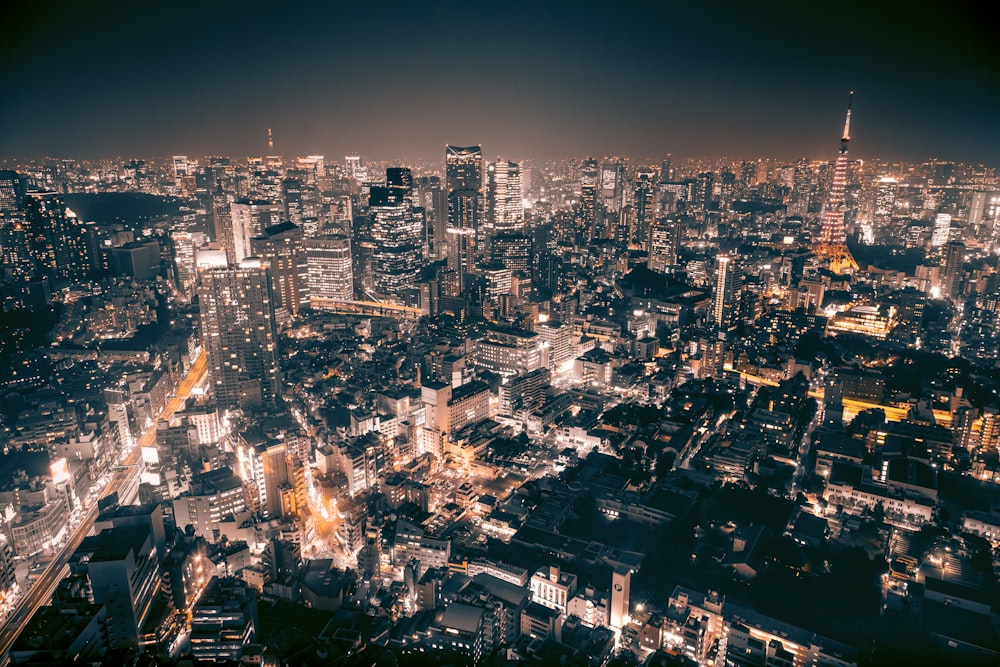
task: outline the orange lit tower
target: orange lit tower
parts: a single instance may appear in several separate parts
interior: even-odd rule
[[[847,183],[848,145],[850,138],[850,130],[852,91],[849,100],[840,150],[836,161],[832,185],[824,208],[821,235],[813,250],[818,257],[826,259],[832,272],[840,274],[858,270],[858,266],[846,244],[845,219],[845,192]]]

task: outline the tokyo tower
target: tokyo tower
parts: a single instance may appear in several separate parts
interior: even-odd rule
[[[820,239],[814,246],[813,251],[816,256],[828,261],[829,267],[833,273],[840,274],[857,271],[859,267],[846,244],[845,217],[846,210],[845,193],[847,183],[848,145],[850,137],[851,104],[853,96],[852,90],[849,100],[840,150],[836,161],[832,184],[824,209]]]

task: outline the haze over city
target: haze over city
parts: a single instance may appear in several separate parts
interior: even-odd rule
[[[857,157],[891,160],[935,158],[995,164],[1000,148],[1000,60],[986,21],[963,3],[717,3],[627,2],[537,3],[516,1],[500,3],[160,3],[18,4],[7,24],[17,26],[3,46],[8,64],[0,76],[6,100],[0,111],[0,156],[93,158],[188,154],[256,155],[264,151],[266,128],[273,128],[276,150],[282,154],[359,152],[376,159],[436,159],[444,144],[482,144],[487,154],[532,159],[590,155],[821,158],[828,149],[825,130],[836,123],[849,90],[857,91]]]

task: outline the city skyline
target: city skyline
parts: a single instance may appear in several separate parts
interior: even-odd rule
[[[376,13],[357,7],[308,6],[284,12],[259,3],[133,7],[111,3],[101,10],[68,6],[44,15],[30,8],[17,10],[13,23],[22,28],[10,43],[9,65],[0,79],[15,101],[0,110],[0,120],[9,130],[0,141],[0,158],[63,156],[85,159],[153,155],[264,154],[270,127],[278,155],[362,153],[368,159],[438,159],[443,144],[483,145],[487,155],[533,160],[582,154],[648,156],[826,158],[830,152],[829,127],[835,126],[849,90],[855,90],[857,144],[851,152],[857,158],[917,161],[934,158],[994,164],[1000,148],[1000,130],[993,121],[1000,94],[1000,60],[971,14],[917,4],[902,10],[851,4],[807,9],[782,2],[751,8],[725,4],[706,9],[634,2],[617,9],[593,3],[567,8],[514,3],[471,10],[447,2],[426,7],[391,5]]]

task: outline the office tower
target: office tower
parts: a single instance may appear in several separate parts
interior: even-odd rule
[[[263,234],[251,239],[250,249],[253,256],[265,260],[269,266],[275,301],[275,308],[282,308],[293,317],[297,315],[301,309],[309,307],[309,294],[307,258],[303,245],[303,230],[291,222],[284,222],[266,228]]]
[[[655,220],[651,227],[649,245],[647,265],[650,270],[663,273],[669,271],[677,264],[678,244],[678,233],[680,222],[678,217],[660,217]]]
[[[620,161],[603,162],[600,166],[600,196],[602,207],[606,212],[618,213],[623,205],[624,195],[624,167]]]
[[[470,190],[456,190],[448,193],[448,267],[457,274],[459,292],[464,288],[467,276],[473,273],[476,262],[477,252],[476,234],[480,224],[480,200],[477,192]]]
[[[9,272],[13,275],[30,275],[34,268],[29,245],[29,231],[26,219],[24,206],[28,183],[25,176],[11,170],[0,170],[0,268]]]
[[[481,146],[463,147],[447,145],[446,150],[446,185],[449,191],[464,190],[481,191],[483,183],[482,150]]]
[[[491,252],[490,256],[492,262],[500,262],[513,272],[519,272],[525,276],[531,276],[532,252],[532,238],[526,234],[520,233],[499,233],[492,238],[491,245]]]
[[[345,173],[347,177],[353,180],[356,184],[360,184],[368,179],[368,175],[367,168],[358,154],[345,155]]]
[[[209,661],[237,663],[242,659],[244,646],[254,640],[259,625],[256,593],[243,579],[212,577],[205,587],[203,594],[191,611],[190,653],[198,661]]]
[[[252,509],[269,518],[276,518],[282,516],[282,490],[291,486],[291,479],[288,462],[288,449],[285,441],[265,436],[263,440],[248,441],[242,438],[238,442],[236,448],[238,476],[242,479],[248,491]]]
[[[599,200],[599,165],[596,159],[586,158],[581,165],[579,214],[578,218],[580,226],[579,232],[583,234],[584,241],[589,241],[599,234],[600,217]]]
[[[733,312],[737,302],[740,280],[741,278],[737,264],[734,258],[727,256],[719,256],[717,259],[715,291],[713,297],[712,322],[721,326],[727,326],[732,323]]]
[[[195,265],[195,251],[207,243],[207,239],[202,232],[173,231],[169,234],[173,243],[176,281],[178,289],[189,298],[195,285],[196,274]]]
[[[889,177],[884,177],[879,180],[876,192],[876,196],[875,205],[873,213],[873,221],[877,227],[885,227],[891,222],[895,207],[895,202],[898,190],[898,183],[896,179]]]
[[[282,200],[284,204],[284,209],[285,219],[301,227],[304,215],[303,208],[303,197],[304,191],[301,180],[295,178],[285,178],[282,182]]]
[[[942,297],[957,300],[961,293],[961,283],[966,249],[965,244],[959,241],[948,242],[945,251],[945,262],[941,293]]]
[[[54,280],[64,282],[78,282],[87,278],[93,269],[94,248],[87,238],[89,232],[66,206],[64,200],[58,193],[47,191],[27,192],[25,200],[25,217],[29,233],[28,250],[37,269]]]
[[[13,170],[0,170],[0,221],[12,219],[22,220],[24,212],[24,199],[27,193],[27,180],[25,176]]]
[[[77,550],[81,563],[85,563],[94,603],[106,605],[108,617],[107,631],[111,644],[118,647],[137,647],[141,630],[150,613],[159,583],[159,558],[151,529],[146,525],[106,528],[97,535],[87,538]]]
[[[847,163],[848,145],[850,138],[851,100],[849,100],[847,112],[840,150],[836,161],[832,183],[824,208],[822,227],[819,243],[815,244],[813,250],[817,256],[828,261],[831,272],[840,274],[859,270],[858,266],[846,244],[845,216],[846,212],[845,194],[847,183]]]
[[[403,299],[409,290],[415,287],[422,265],[423,243],[423,232],[422,219],[414,214],[409,188],[401,185],[392,185],[387,187],[377,186],[371,188],[369,203],[371,226],[371,240],[373,244],[371,272],[373,288],[377,295]],[[396,175],[403,179],[401,172]]]
[[[413,179],[411,170],[407,167],[390,167],[386,169],[386,185],[390,187],[404,188],[406,197],[412,196]]]
[[[231,208],[231,200],[228,194],[219,187],[212,195],[212,239],[224,249],[231,262],[235,255],[235,245],[233,237],[233,228]]]
[[[809,160],[799,159],[793,169],[791,191],[789,198],[788,214],[795,216],[802,217],[808,215],[813,185],[813,172]]]
[[[146,281],[153,280],[160,274],[161,262],[161,248],[159,243],[155,238],[142,241],[136,241],[111,249],[109,258],[111,272],[118,275]]]
[[[191,175],[190,167],[189,165],[188,156],[184,155],[176,155],[172,157],[173,170],[175,178],[178,178]]]
[[[704,208],[708,209],[714,200],[715,176],[714,172],[708,171],[697,174],[697,191],[696,200],[699,205]]]
[[[948,241],[950,236],[952,216],[946,213],[938,213],[935,218],[935,221],[932,233],[931,246],[936,248],[945,245]]]
[[[739,197],[745,199],[749,199],[753,190],[757,184],[757,164],[752,162],[742,161],[740,167],[738,193]]]
[[[436,176],[422,177],[415,182],[413,196],[415,205],[423,208],[426,214],[425,245],[427,249],[426,256],[432,260],[447,259],[448,224],[447,226],[448,211],[447,193],[442,187],[440,178]]]
[[[490,226],[489,237],[502,233],[522,231],[524,224],[523,200],[520,165],[499,158],[496,162],[489,164],[487,168],[487,183],[486,187],[487,207],[487,222]]]
[[[650,227],[655,213],[654,193],[655,189],[655,174],[651,171],[645,170],[637,173],[633,195],[633,206],[634,210],[630,243],[643,248],[648,248]]]
[[[270,273],[266,264],[258,259],[248,259],[235,266],[227,266],[219,251],[197,252],[202,342],[206,349],[211,382],[218,405],[223,409],[273,407],[280,397],[280,377],[274,304]]]
[[[480,146],[462,147],[448,145],[446,149],[446,181],[448,216],[448,264],[450,269],[456,271],[460,290],[464,288],[466,276],[474,272],[477,256],[477,236],[481,222],[481,193],[483,182],[482,151]]]
[[[350,239],[345,235],[339,234],[305,239],[305,250],[307,259],[309,292],[311,299],[349,301],[354,298],[353,270]]]
[[[232,230],[232,250],[231,261],[236,264],[253,255],[251,247],[251,239],[261,234],[266,228],[280,223],[281,207],[277,204],[267,201],[242,199],[229,205]]]

